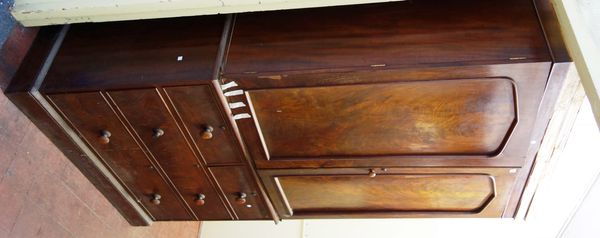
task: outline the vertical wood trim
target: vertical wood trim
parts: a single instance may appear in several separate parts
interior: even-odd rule
[[[537,188],[548,172],[552,170],[552,167],[560,157],[563,151],[581,105],[585,97],[585,95],[575,68],[571,63],[566,74],[566,79],[560,90],[556,105],[549,108],[553,108],[552,115],[538,151],[535,162],[532,166],[526,186],[525,186],[515,218],[520,219],[526,219],[531,204],[536,202],[534,201]]]

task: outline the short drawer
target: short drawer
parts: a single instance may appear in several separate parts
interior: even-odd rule
[[[174,117],[163,102],[157,89],[140,89],[138,90],[110,91],[109,95],[123,114],[141,140],[166,173],[186,202],[200,220],[231,220],[232,218],[225,206],[226,202],[222,199],[212,185],[199,159],[194,153],[191,146],[184,137],[182,129],[176,123]]]
[[[207,85],[194,86],[170,87],[164,89],[170,101],[174,106],[178,114],[182,117],[185,127],[193,139],[194,143],[201,152],[203,157],[207,164],[211,165],[240,163],[244,162],[240,148],[228,121],[222,112],[220,104],[211,86]]]
[[[223,166],[221,167],[210,167],[210,170],[217,180],[222,190],[236,213],[238,219],[243,220],[255,220],[272,219],[268,209],[260,194],[253,177],[245,167],[241,166]]]
[[[387,169],[377,168],[346,168],[342,169],[268,170],[258,171],[278,212],[283,218],[370,217],[492,217],[500,218],[507,205],[517,170],[516,168],[391,168]]]
[[[171,187],[166,184],[154,165],[150,161],[144,151],[133,138],[127,128],[123,125],[105,99],[103,95],[98,92],[91,92],[87,93],[61,94],[49,95],[50,100],[74,127],[84,139],[132,193],[156,220],[188,220],[193,219],[183,204]]]

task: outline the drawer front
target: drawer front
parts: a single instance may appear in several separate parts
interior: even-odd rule
[[[195,144],[199,149],[206,163],[210,165],[230,163],[240,163],[243,161],[240,149],[229,124],[221,112],[218,99],[212,91],[212,87],[208,85],[196,86],[175,87],[165,88],[166,93],[179,114],[181,116],[187,130],[191,135]]]
[[[234,210],[239,220],[255,220],[272,219],[270,215],[267,207],[259,194],[259,191],[255,184],[255,180],[244,166],[223,166],[221,167],[210,167],[210,170],[217,180],[221,188]]]
[[[225,207],[224,202],[213,187],[201,164],[200,160],[196,157],[169,110],[164,104],[161,96],[156,89],[143,89],[138,90],[112,91],[108,93],[145,145],[177,188],[187,203],[201,220],[228,220],[232,218]]]
[[[181,201],[172,189],[166,184],[157,171],[155,166],[151,163],[146,154],[132,137],[129,132],[119,119],[100,93],[96,92],[88,93],[66,94],[49,95],[50,100],[75,128],[108,166],[113,170],[116,175],[156,220],[188,220],[192,218]],[[160,195],[160,204],[153,200],[155,194]],[[106,132],[111,133],[109,138]]]
[[[271,198],[275,200],[277,210],[284,217],[350,217],[354,216],[369,217],[399,217],[408,216],[447,217],[462,216],[485,217],[501,217],[506,206],[517,169],[504,168],[460,169],[424,169],[347,169],[299,170],[264,170],[260,172]]]

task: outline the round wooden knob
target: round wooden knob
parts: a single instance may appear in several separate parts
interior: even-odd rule
[[[158,138],[164,135],[164,130],[163,130],[159,128],[155,128],[157,129],[153,129],[153,138],[157,139]]]
[[[161,203],[160,198],[161,200],[161,195],[159,194],[153,194],[152,197],[151,202],[155,205],[159,205]]]
[[[237,197],[236,199],[236,203],[242,205],[246,203],[247,202],[246,197],[247,199],[247,194],[245,193],[239,193],[238,199]]]
[[[111,134],[110,132],[106,130],[102,130],[100,133],[100,136],[98,138],[100,144],[108,144],[110,141]]]
[[[377,175],[374,169],[370,169],[368,175],[368,176],[372,178],[376,176]]]
[[[205,126],[203,131],[201,135],[202,139],[207,140],[214,138],[212,133],[214,130],[215,129],[211,126]]]
[[[197,195],[194,201],[197,206],[203,206],[205,203],[205,198],[206,198],[204,194],[197,194]]]

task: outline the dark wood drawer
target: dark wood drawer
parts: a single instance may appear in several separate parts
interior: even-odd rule
[[[516,177],[517,169],[513,168],[421,168],[357,169],[318,169],[296,170],[263,170],[259,172],[270,196],[279,214],[285,218],[354,217],[501,217],[510,197],[510,192]]]
[[[268,209],[261,197],[254,181],[253,177],[245,167],[241,166],[224,166],[220,167],[210,167],[209,169],[216,178],[222,190],[236,213],[238,219],[243,220],[253,220],[272,219]]]
[[[88,93],[64,94],[56,94],[48,96],[54,105],[69,121],[85,140],[95,151],[146,209],[156,220],[188,220],[192,218],[181,201],[173,190],[164,181],[153,163],[149,160],[145,152],[132,137],[130,133],[118,118],[101,93],[96,92]],[[160,195],[160,204],[154,199],[154,195]]]
[[[156,89],[142,89],[138,90],[111,91],[107,93],[118,107],[141,140],[166,173],[188,205],[192,208],[198,218],[202,220],[228,220],[232,219],[224,204],[224,202],[212,185],[198,157],[194,153],[191,146],[183,135],[183,129],[178,126],[171,111],[166,106],[162,97]]]
[[[242,153],[228,121],[222,111],[220,102],[213,91],[212,85],[202,85],[200,86],[168,87],[164,89],[168,97],[183,121],[186,130],[190,135],[194,143],[200,151],[206,163],[210,165],[238,163],[243,163]]]

